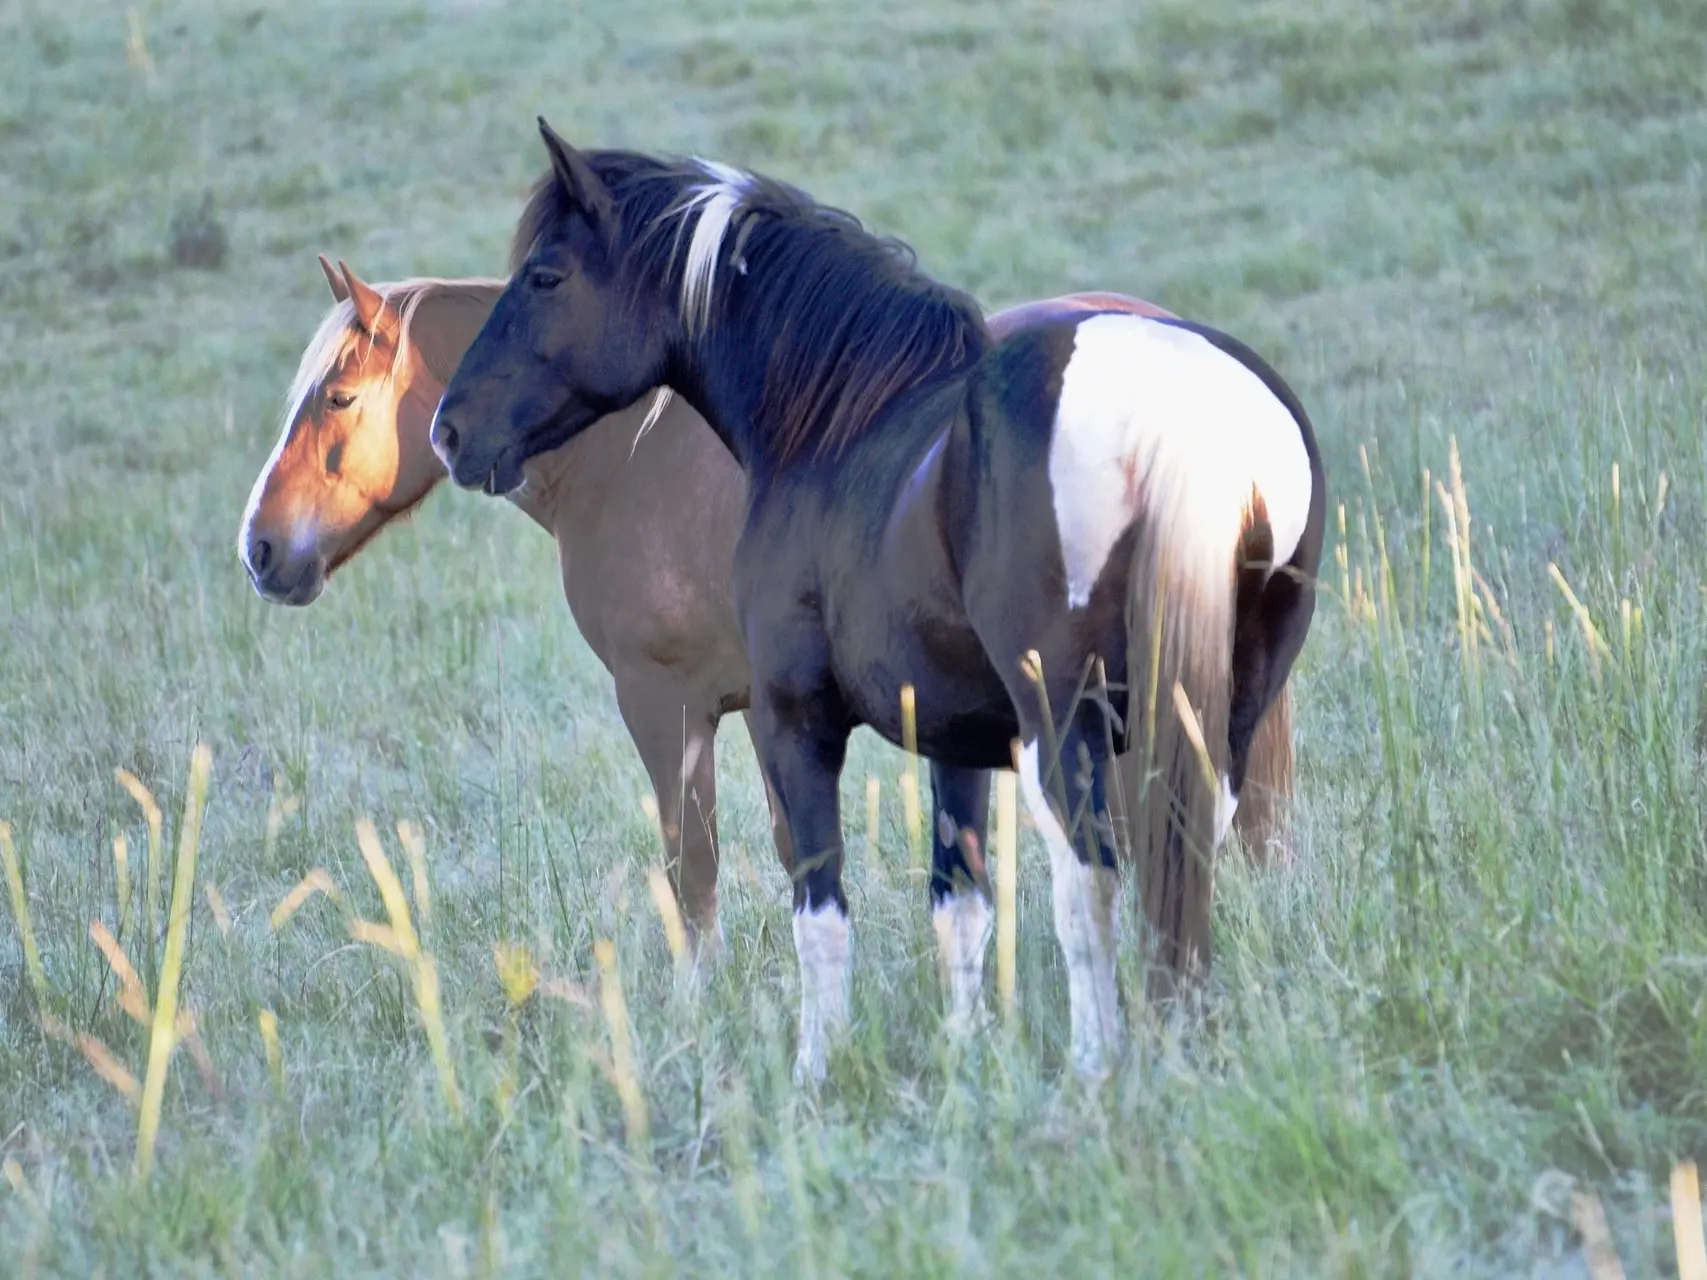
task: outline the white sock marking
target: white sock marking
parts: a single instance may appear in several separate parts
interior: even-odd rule
[[[932,922],[938,941],[939,953],[947,976],[950,998],[948,1025],[951,1034],[964,1034],[972,1028],[981,1014],[984,961],[994,925],[994,911],[984,894],[974,886],[944,896],[933,909]]]
[[[1231,552],[1253,489],[1262,496],[1272,531],[1276,564],[1290,560],[1304,531],[1312,488],[1310,469],[1299,426],[1282,402],[1244,365],[1196,333],[1145,317],[1113,314],[1092,317],[1077,326],[1074,351],[1065,368],[1050,449],[1049,469],[1071,608],[1085,605],[1117,541],[1138,514],[1151,518],[1151,536],[1170,539],[1190,581],[1217,588],[1230,572]]]
[[[1115,911],[1119,884],[1118,871],[1082,863],[1045,797],[1040,781],[1038,745],[1034,739],[1022,748],[1018,776],[1027,807],[1050,853],[1055,924],[1068,971],[1073,1065],[1082,1078],[1099,1078],[1109,1074],[1121,1035],[1114,967]]]
[[[795,911],[793,925],[801,982],[801,1014],[795,1073],[797,1081],[815,1083],[824,1079],[829,1039],[847,1025],[849,1009],[849,971],[851,936],[847,914],[835,902],[828,902],[813,910]]]
[[[1221,788],[1217,803],[1215,822],[1215,844],[1217,848],[1224,843],[1231,828],[1240,798],[1232,790],[1229,779],[1223,775],[1221,779]]]

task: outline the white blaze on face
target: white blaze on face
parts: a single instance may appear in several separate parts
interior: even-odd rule
[[[951,1034],[963,1034],[972,1029],[981,1014],[984,961],[994,925],[993,909],[983,893],[973,885],[946,895],[933,907],[932,922],[949,987],[950,1007],[948,1026]]]
[[[1040,780],[1037,742],[1033,740],[1022,747],[1018,776],[1026,806],[1043,837],[1050,856],[1054,918],[1068,973],[1071,1029],[1071,1055],[1076,1072],[1092,1080],[1109,1073],[1121,1039],[1115,972],[1115,913],[1119,883],[1117,871],[1082,863],[1045,797]]]
[[[1230,552],[1254,488],[1264,501],[1273,535],[1276,564],[1290,560],[1305,529],[1312,488],[1309,462],[1297,420],[1256,374],[1206,339],[1178,326],[1139,316],[1108,313],[1085,320],[1076,327],[1074,352],[1064,367],[1048,467],[1071,607],[1085,606],[1114,546],[1137,516],[1147,516],[1151,536],[1167,539],[1191,581],[1219,585],[1230,571]]]
[[[795,1074],[798,1081],[815,1083],[824,1079],[829,1040],[848,1023],[851,936],[848,919],[842,908],[832,901],[813,909],[795,911],[793,925],[801,983],[801,1010]]]

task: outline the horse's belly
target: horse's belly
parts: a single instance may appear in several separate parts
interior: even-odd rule
[[[955,628],[934,635],[913,628],[891,627],[884,638],[868,645],[856,644],[840,655],[838,676],[847,700],[864,723],[895,745],[903,744],[903,688],[912,687],[916,738],[921,753],[945,764],[976,768],[1009,767],[1011,742],[1018,732],[1017,719],[1009,695],[970,629]]]

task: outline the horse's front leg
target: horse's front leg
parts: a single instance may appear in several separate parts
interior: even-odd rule
[[[816,1083],[824,1078],[829,1042],[848,1022],[851,942],[846,895],[842,884],[843,844],[839,813],[838,783],[845,756],[848,728],[821,699],[755,690],[752,722],[760,757],[793,852],[793,926],[801,979],[801,1014],[795,1073],[797,1081]]]
[[[721,936],[717,906],[718,850],[717,846],[715,744],[718,715],[715,703],[697,684],[661,664],[635,663],[615,669],[619,709],[649,775],[657,803],[666,867],[698,958],[720,950]]]
[[[949,995],[948,1028],[957,1035],[969,1030],[981,1014],[984,961],[994,921],[986,862],[986,834],[989,788],[989,772],[931,763],[933,795],[932,864],[929,891],[932,919]]]

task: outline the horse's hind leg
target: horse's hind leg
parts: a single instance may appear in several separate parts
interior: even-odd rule
[[[720,942],[717,908],[718,860],[716,814],[715,734],[718,717],[715,701],[668,668],[649,664],[619,668],[616,681],[619,709],[650,777],[659,812],[660,835],[664,845],[666,868],[697,954],[716,950]]]
[[[1108,729],[1100,703],[1086,700],[1073,710],[1060,734],[1058,758],[1051,757],[1048,729],[1040,716],[1023,716],[1019,779],[1026,806],[1042,834],[1050,857],[1055,926],[1068,972],[1073,1066],[1082,1077],[1097,1079],[1108,1073],[1120,1046],[1120,1018],[1115,977],[1116,923],[1119,883],[1115,841],[1106,788]]]
[[[932,864],[929,890],[932,918],[950,995],[949,1028],[956,1033],[968,1030],[981,1011],[984,961],[994,922],[986,863],[986,824],[988,808],[989,772],[931,763],[933,795]]]

